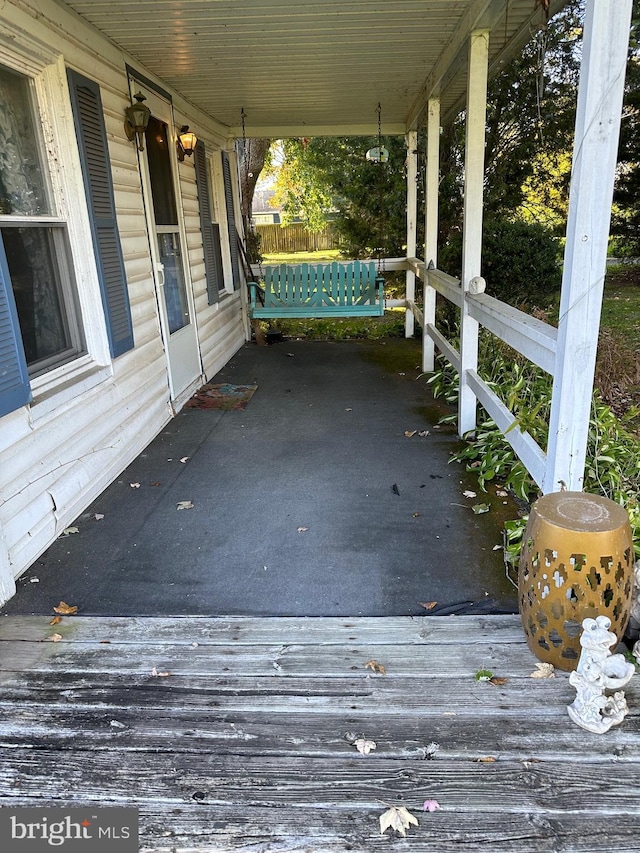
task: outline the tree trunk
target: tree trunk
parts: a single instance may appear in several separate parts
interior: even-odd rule
[[[264,165],[265,159],[271,143],[271,139],[259,138],[255,139],[239,140],[237,145],[240,168],[240,176],[242,196],[242,214],[246,221],[250,221],[255,187],[261,171]]]

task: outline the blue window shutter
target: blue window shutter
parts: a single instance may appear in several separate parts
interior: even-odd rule
[[[240,288],[241,279],[240,275],[238,241],[238,234],[236,225],[232,183],[230,165],[228,153],[223,150],[222,155],[223,173],[229,237],[230,251],[234,289]]]
[[[114,358],[134,347],[134,339],[128,291],[115,211],[112,180],[100,91],[98,84],[69,69],[68,76],[76,132],[89,210],[95,255],[102,296],[111,353]]]
[[[3,245],[0,236],[0,416],[19,408],[31,400],[31,392],[27,367],[10,278]]]
[[[223,286],[223,274],[219,227],[216,223],[212,223],[212,208],[209,189],[206,149],[202,142],[198,142],[195,149],[194,158],[194,163],[199,204],[200,222],[203,244],[208,300],[209,304],[217,303],[219,296],[219,291]]]

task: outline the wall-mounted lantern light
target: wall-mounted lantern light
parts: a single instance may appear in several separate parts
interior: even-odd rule
[[[196,134],[189,130],[189,125],[183,125],[180,130],[177,142],[177,151],[179,161],[183,162],[186,156],[192,156],[196,146],[197,142]]]
[[[147,98],[139,91],[134,97],[136,102],[125,109],[126,119],[124,125],[126,136],[131,141],[137,138],[137,146],[139,151],[144,151],[144,136],[149,120],[151,113],[150,109],[142,102]]]

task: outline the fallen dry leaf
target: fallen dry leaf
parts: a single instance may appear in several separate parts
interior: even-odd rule
[[[358,738],[354,743],[354,745],[360,753],[364,755],[368,755],[371,751],[376,749],[377,745],[375,741],[369,740],[362,738]]]
[[[498,677],[494,676],[490,678],[489,677],[488,681],[495,686],[501,686],[508,682],[508,678],[502,677]]]
[[[64,528],[60,536],[66,536],[79,533],[79,528],[74,526]]]
[[[381,835],[389,828],[397,832],[402,836],[406,836],[406,831],[411,824],[418,825],[418,820],[403,806],[400,807],[392,806],[379,817]]]
[[[431,610],[436,606],[438,602],[436,601],[430,601],[428,602],[419,602],[420,606],[421,606],[427,610]]]
[[[52,625],[52,626],[57,624],[61,622],[62,620],[61,616],[53,616],[48,624]]]
[[[546,662],[539,662],[535,664],[537,669],[530,674],[530,678],[550,678],[555,677],[555,669],[553,664]]]
[[[365,668],[369,668],[375,673],[379,673],[385,676],[386,672],[385,666],[381,664],[374,659],[371,659],[365,663]]]
[[[194,508],[194,504],[189,500],[184,500],[186,501],[182,501],[178,502],[176,506],[177,510],[185,510],[189,509]]]
[[[159,672],[155,666],[154,666],[151,672],[152,676],[157,677],[166,677],[170,676],[170,672]]]
[[[161,482],[159,481],[153,481],[149,484],[153,487],[157,487],[161,485]]]
[[[431,813],[437,810],[441,810],[441,807],[436,799],[426,799],[423,805],[423,810]]]
[[[417,430],[408,431],[408,430],[404,432],[404,435],[409,438],[414,436],[417,434]]]
[[[297,528],[297,532],[300,533],[306,532],[310,529],[307,527],[305,527],[301,526]]]
[[[62,640],[62,636],[58,633],[55,633],[46,638],[49,641],[54,642],[58,642]]]
[[[481,757],[473,759],[474,762],[479,763],[495,763],[497,759],[495,757],[491,756],[483,756],[485,757]]]
[[[65,602],[61,600],[58,606],[52,608],[55,612],[62,615],[70,615],[74,614],[78,612],[78,607],[70,605]]]

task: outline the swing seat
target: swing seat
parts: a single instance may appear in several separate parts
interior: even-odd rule
[[[321,264],[282,265],[265,269],[263,285],[249,280],[251,316],[255,318],[312,318],[366,316],[382,316],[384,312],[384,280],[378,273],[374,262],[355,261],[347,264],[332,263],[327,265]]]

